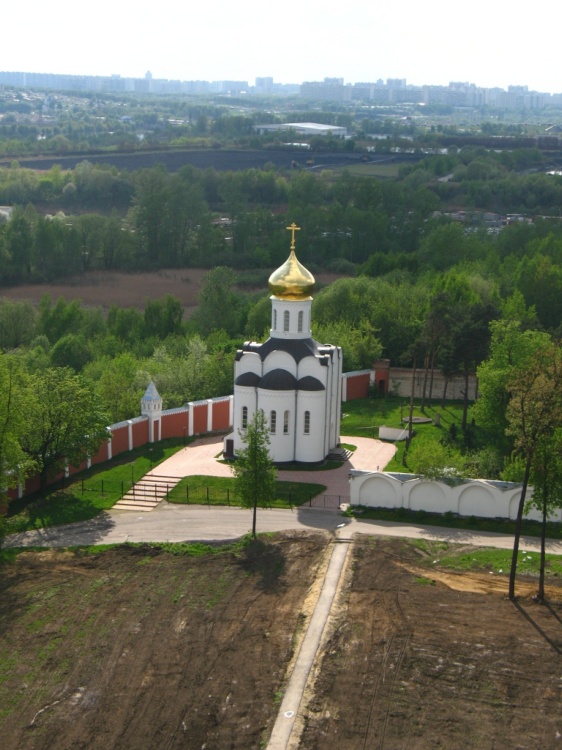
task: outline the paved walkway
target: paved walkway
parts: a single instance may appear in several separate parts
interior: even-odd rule
[[[248,509],[213,506],[177,505],[163,503],[151,513],[134,513],[123,511],[109,511],[90,521],[9,535],[4,542],[4,547],[29,546],[57,547],[99,544],[115,544],[127,542],[144,542],[225,541],[237,539],[251,530],[252,512]],[[334,531],[344,522],[346,535],[355,533],[432,540],[509,549],[513,547],[513,537],[509,535],[401,523],[342,517],[339,513],[328,510],[301,507],[292,509],[258,509],[258,533],[288,530],[321,530]],[[522,537],[521,549],[539,551],[539,539]],[[548,540],[547,551],[562,556],[562,542]]]
[[[164,502],[150,513],[111,510],[101,514],[93,520],[10,535],[5,540],[4,547],[28,546],[61,547],[67,546],[135,542],[225,541],[237,539],[251,530],[251,510],[216,506],[175,505]],[[291,509],[259,509],[258,514],[258,532],[272,532],[286,530],[325,530],[333,532],[343,523],[345,527],[339,534],[348,538],[354,533],[434,540],[510,549],[513,545],[513,536],[507,535],[402,523],[343,517],[335,511],[303,507]],[[343,442],[352,442],[358,447],[352,458],[339,469],[315,472],[299,471],[280,471],[279,477],[291,481],[316,482],[327,484],[326,494],[349,496],[348,473],[350,468],[369,469],[383,468],[393,455],[394,446],[367,438],[342,438]],[[197,475],[232,476],[228,465],[217,462],[222,446],[220,438],[203,438],[188,446],[154,469],[151,473],[179,477]],[[539,551],[539,539],[522,537],[522,549]],[[562,555],[562,543],[550,540],[546,544],[549,552]]]
[[[350,469],[359,469],[372,470],[383,469],[392,458],[396,450],[394,445],[370,438],[352,437],[341,437],[342,442],[358,446],[351,457],[340,468],[323,471],[295,471],[279,470],[278,475],[279,480],[309,483],[319,483],[327,486],[326,495],[338,495],[345,499],[349,498],[349,487],[348,476]],[[232,472],[229,466],[218,461],[222,456],[223,441],[221,437],[209,437],[199,439],[178,452],[152,470],[148,475],[179,477],[202,475],[222,477],[232,477]]]

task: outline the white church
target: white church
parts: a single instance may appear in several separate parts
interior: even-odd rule
[[[248,423],[257,409],[263,410],[269,429],[271,459],[277,463],[293,462],[320,463],[338,446],[341,414],[342,350],[336,346],[318,343],[311,336],[311,307],[315,281],[313,276],[298,260],[295,253],[295,232],[300,229],[294,223],[288,228],[292,233],[290,254],[286,262],[270,276],[268,284],[271,293],[272,311],[270,335],[265,343],[246,342],[236,355],[234,379],[234,408],[233,431],[225,441],[227,455],[244,447],[242,436]]]

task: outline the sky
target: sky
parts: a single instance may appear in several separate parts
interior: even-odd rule
[[[530,90],[562,93],[562,72],[555,33],[562,11],[554,0],[542,1],[539,15],[505,0],[477,0],[456,4],[440,0],[403,0],[399,3],[358,0],[283,0],[277,4],[254,0],[224,0],[185,2],[137,0],[136,4],[105,0],[81,5],[73,0],[32,0],[14,4],[4,13],[0,53],[0,71],[14,71],[143,77],[149,69],[154,78],[189,80],[241,80],[253,84],[256,77],[271,76],[279,83],[299,83],[332,77],[343,78],[345,83],[368,82],[390,78],[405,78],[408,84],[446,85],[451,81],[465,81],[484,87],[528,86]],[[551,41],[548,36],[549,22],[555,30]]]

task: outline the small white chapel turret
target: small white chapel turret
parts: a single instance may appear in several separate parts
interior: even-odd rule
[[[148,386],[144,395],[141,401],[141,415],[147,417],[149,421],[149,442],[154,442],[155,438],[155,424],[157,424],[158,432],[162,413],[163,402],[152,380]]]

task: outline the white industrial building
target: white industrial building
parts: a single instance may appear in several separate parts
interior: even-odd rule
[[[255,128],[259,134],[264,134],[269,132],[286,131],[292,131],[299,134],[309,136],[324,136],[331,135],[335,137],[343,138],[347,138],[347,129],[344,127],[307,122],[303,123],[286,123],[263,125],[256,125]]]

